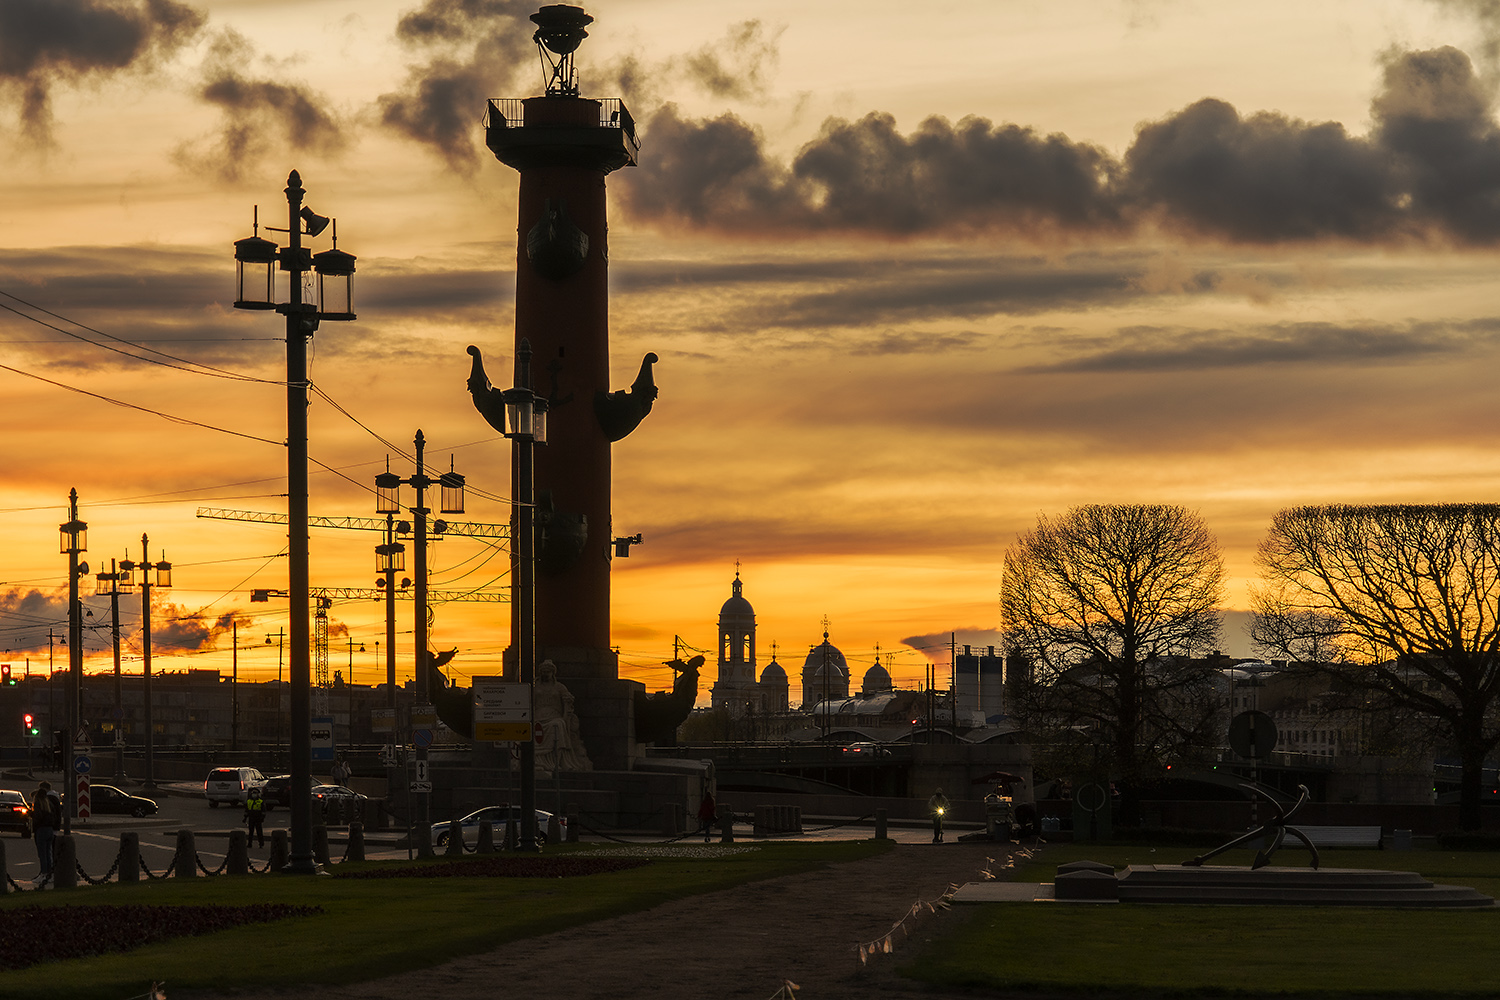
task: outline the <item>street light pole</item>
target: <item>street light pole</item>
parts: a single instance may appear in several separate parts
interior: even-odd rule
[[[146,788],[154,788],[154,734],[153,701],[151,691],[151,589],[153,585],[151,574],[154,570],[156,574],[155,586],[171,587],[171,564],[164,560],[154,563],[149,561],[149,541],[147,533],[142,533],[142,559],[138,562],[123,560],[119,565],[122,572],[128,574],[139,568],[142,572],[141,594],[142,602],[143,699],[144,703],[145,754],[143,781]]]
[[[63,783],[73,783],[74,739],[81,721],[82,657],[82,625],[78,583],[80,575],[88,572],[87,564],[80,565],[79,554],[86,549],[86,524],[78,520],[78,495],[76,489],[71,489],[69,496],[69,521],[60,526],[62,549],[69,557],[69,668],[68,681],[65,688],[67,704],[67,732],[64,743],[65,749]],[[68,806],[64,818],[64,833],[71,832],[71,823],[78,813],[78,794],[66,795]]]
[[[337,249],[336,225],[332,249],[314,256],[302,246],[303,233],[316,238],[331,222],[302,204],[305,193],[298,171],[289,173],[286,189],[289,246],[282,248],[258,236],[258,215],[255,235],[235,242],[239,286],[235,308],[278,311],[286,317],[287,367],[288,554],[291,654],[291,846],[286,873],[317,874],[321,871],[313,852],[311,794],[311,693],[307,404],[308,400],[307,343],[322,320],[353,320],[351,286],[355,257]],[[274,267],[289,273],[289,302],[277,304],[274,293]],[[304,301],[304,279],[311,271],[317,274],[317,303]]]
[[[111,600],[111,621],[114,683],[114,742],[116,754],[115,777],[124,779],[123,699],[121,667],[121,651],[119,617],[119,596],[130,593],[131,585],[128,573],[121,571],[115,560],[111,559],[111,571],[97,574],[96,596],[109,596]]]

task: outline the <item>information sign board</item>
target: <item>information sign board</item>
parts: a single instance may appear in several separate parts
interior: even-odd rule
[[[411,725],[415,728],[435,728],[438,722],[436,711],[433,705],[427,704],[425,705],[413,705],[411,709]]]
[[[382,733],[389,733],[395,730],[395,710],[388,708],[383,709],[375,709],[371,711],[371,727],[373,732]]]
[[[474,739],[482,741],[503,742],[528,742],[532,733],[531,719],[532,713],[530,685],[505,680],[498,677],[473,677],[472,686]]]
[[[325,762],[333,761],[335,757],[334,730],[332,717],[313,717],[311,721],[311,760]]]

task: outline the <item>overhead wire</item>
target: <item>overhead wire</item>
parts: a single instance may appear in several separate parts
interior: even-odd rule
[[[284,381],[245,375],[182,358],[99,330],[0,289],[0,295],[59,320],[118,343],[138,347],[148,352],[178,363],[174,364],[133,354],[108,344],[102,344],[32,316],[1,301],[0,307],[22,318],[82,342],[140,361],[187,372],[240,381],[279,385],[286,385]]]

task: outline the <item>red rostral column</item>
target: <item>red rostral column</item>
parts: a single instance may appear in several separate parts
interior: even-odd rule
[[[648,412],[657,393],[649,371],[657,356],[648,354],[630,391],[610,392],[606,174],[635,163],[638,146],[633,121],[621,100],[580,98],[572,57],[593,18],[578,7],[551,4],[531,17],[538,26],[534,39],[551,72],[544,97],[490,101],[485,142],[501,162],[520,171],[514,336],[531,344],[530,388],[548,401],[546,443],[534,449],[538,531],[535,611],[537,659],[551,659],[573,696],[594,766],[622,766],[631,734],[631,693],[619,682],[617,659],[610,647],[610,560],[616,548],[611,519],[611,444],[627,435]],[[475,351],[475,405],[498,427],[480,361]]]

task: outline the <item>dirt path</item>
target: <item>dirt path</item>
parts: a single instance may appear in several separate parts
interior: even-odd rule
[[[235,1000],[407,1000],[420,997],[485,998],[503,995],[579,1000],[653,1000],[665,996],[690,1000],[769,1000],[787,978],[798,985],[801,1000],[900,1000],[937,997],[894,974],[893,968],[934,929],[965,918],[964,908],[927,915],[917,924],[912,941],[898,944],[895,955],[877,955],[861,968],[854,946],[883,937],[918,901],[938,899],[951,884],[975,881],[998,845],[948,843],[943,845],[900,845],[880,856],[801,875],[773,879],[663,904],[651,910],[527,940],[435,967],[356,985],[231,994]],[[202,1000],[224,996],[182,991],[179,996]]]

